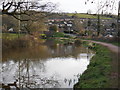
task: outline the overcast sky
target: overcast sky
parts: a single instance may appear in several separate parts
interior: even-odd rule
[[[48,0],[54,3],[57,3],[58,7],[59,5],[58,9],[62,12],[73,12],[77,11],[79,13],[87,13],[87,12],[89,9],[93,12],[91,13],[96,13],[97,9],[98,2],[97,4],[97,2],[98,0],[94,0],[96,3],[92,4],[90,2],[86,5],[85,6],[85,1],[88,1],[86,0]],[[118,3],[120,0],[115,0],[115,4],[114,4],[116,7],[116,11],[114,6],[114,10],[111,11],[113,14],[117,14],[118,10]],[[104,1],[104,2],[107,0],[99,0],[99,3],[100,1]],[[110,12],[110,11],[109,9],[108,12]],[[92,0],[88,0],[91,1],[92,1]]]
[[[63,12],[76,13],[74,12],[81,13],[87,13],[88,10],[91,10],[91,13],[97,14],[96,13],[98,9],[97,7],[98,5],[98,1],[100,2],[101,1],[104,3],[107,1],[115,1],[114,7],[115,6],[113,10],[110,10],[105,8],[105,11],[106,9],[108,13],[111,12],[113,13],[111,14],[116,14],[117,16],[118,12],[118,3],[120,0],[45,0],[41,0],[39,1],[47,2],[52,2],[56,4],[57,4],[57,8],[59,8],[55,11],[59,12]],[[91,4],[91,1],[94,1],[96,3]],[[85,1],[90,1],[86,4],[85,6]],[[37,1],[39,0],[27,0],[30,1]],[[0,3],[0,8],[2,8],[2,6]]]

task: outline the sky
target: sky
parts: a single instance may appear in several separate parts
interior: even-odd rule
[[[105,8],[105,10],[107,10],[108,13],[116,14],[117,16],[118,12],[118,3],[120,0],[44,0],[40,0],[40,1],[47,2],[52,2],[57,5],[57,9],[54,11],[58,12],[62,12],[73,13],[77,12],[78,13],[87,13],[88,10],[90,10],[92,14],[96,14],[98,9],[97,7],[98,5],[98,1],[100,2],[101,1],[103,2],[103,4],[107,1],[115,1],[114,7],[115,6],[113,10],[110,10]],[[94,1],[96,3],[91,4],[91,1]],[[39,0],[27,0],[30,1],[37,1]],[[86,1],[89,1],[86,5],[85,4]],[[1,3],[0,5],[0,9],[2,7]],[[103,12],[105,13],[107,11]],[[116,7],[116,11],[115,9]]]
[[[87,0],[48,0],[50,1],[57,4],[59,10],[57,11],[61,12],[65,12],[74,13],[76,11],[78,13],[87,13],[88,10],[91,10],[91,13],[96,13],[98,9],[97,10],[98,2],[99,1],[100,2],[101,1],[105,2],[107,0],[94,0],[96,3],[92,4],[89,2],[86,4],[88,5],[85,5],[85,1],[87,1]],[[108,12],[112,12],[112,14],[118,14],[118,3],[120,0],[115,0],[115,4],[114,5],[116,6],[116,10],[115,11],[115,6],[113,10],[107,10]],[[92,0],[88,0],[90,1],[92,1]]]

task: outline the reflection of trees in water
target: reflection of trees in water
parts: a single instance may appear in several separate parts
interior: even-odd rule
[[[50,44],[49,46],[48,44],[48,49],[50,53],[51,53],[53,57],[70,57],[71,56],[77,59],[80,53],[87,53],[88,55],[88,60],[90,55],[89,55],[91,52],[92,51],[86,48],[87,47],[77,46],[77,47],[73,44],[63,45],[65,44]]]
[[[85,53],[87,52],[85,47],[79,46],[74,45],[76,44],[62,44],[54,43],[53,41],[49,41],[49,43],[47,40],[47,44],[43,45],[41,45],[34,47],[22,49],[14,50],[14,51],[12,50],[8,52],[4,53],[3,54],[3,58],[2,56],[3,62],[7,60],[9,57],[9,59],[13,59],[17,61],[19,59],[17,58],[22,59],[28,58],[33,59],[47,59],[53,57],[69,57],[71,56],[77,58],[80,53]]]
[[[29,48],[15,49],[16,50],[11,49],[10,51],[5,51],[7,52],[2,53],[2,59],[3,63],[5,60],[6,62],[8,58],[11,59],[13,59],[17,61],[19,59],[17,58],[22,59],[28,58],[33,59],[46,59],[50,57],[50,52],[49,54],[47,46],[43,45],[39,45],[39,46]]]
[[[38,72],[42,72],[42,73],[45,72],[45,68],[44,61],[37,61],[33,62],[33,60],[29,59],[20,60],[20,58],[18,62],[11,63],[13,64],[7,63],[5,67],[5,68],[9,68],[10,72],[12,72],[12,68],[15,67],[16,67],[15,78],[14,77],[15,81],[16,82],[11,83],[13,84],[16,83],[17,85],[17,87],[24,88],[44,88],[48,87],[55,88],[61,87],[61,85],[65,83],[65,85],[69,86],[68,87],[73,85],[77,82],[76,81],[75,79],[67,79],[66,77],[66,79],[62,81],[56,78],[58,77],[57,74],[52,75],[51,77],[44,76],[43,77],[41,73],[37,73]],[[4,70],[3,75],[5,71],[5,70],[9,70],[7,69],[5,69]],[[14,67],[10,67],[11,64]]]
[[[7,65],[3,66],[3,75],[5,71],[6,72],[10,72],[6,74],[10,74],[14,69],[12,68],[15,68],[15,75],[14,77],[15,81],[19,87],[39,87],[51,87],[49,86],[56,87],[60,87],[60,84],[58,80],[57,82],[57,79],[53,77],[50,77],[48,78],[44,76],[42,76],[41,72],[46,72],[44,62],[46,61],[45,59],[53,57],[68,57],[72,56],[76,58],[81,54],[79,53],[85,53],[87,52],[88,59],[89,57],[90,53],[89,49],[83,48],[85,47],[77,46],[77,47],[73,44],[66,45],[62,44],[51,44],[46,46],[41,46],[38,48],[25,49],[25,50],[18,52],[11,52],[13,53],[6,56],[6,57],[10,59],[11,58],[15,59],[14,63],[11,64],[9,61],[3,63]],[[68,81],[64,80],[68,85],[68,86],[77,81],[68,79],[67,80]],[[22,59],[25,58],[27,59]]]
[[[44,79],[40,77],[41,76],[36,73],[36,67],[33,66],[36,65],[38,69],[39,67],[40,71],[42,69],[43,72],[45,69],[45,67],[43,63],[41,62],[34,62],[34,63],[29,59],[25,59],[25,60],[21,62],[19,61],[20,62],[19,67],[19,72],[18,70],[19,74],[18,76],[19,84],[20,86],[18,87],[35,87],[39,85],[37,81],[42,82],[43,82]]]
[[[48,77],[50,78],[46,77],[42,77],[41,75],[42,74],[40,73],[45,71],[45,66],[43,62],[41,61],[33,62],[29,59],[26,59],[22,60],[17,61],[19,62],[14,63],[14,65],[12,64],[13,67],[16,65],[17,65],[15,75],[14,77],[16,78],[14,78],[15,80],[16,81],[10,84],[8,84],[8,86],[11,85],[15,86],[15,84],[13,83],[16,83],[19,88],[24,88],[28,87],[26,88],[32,88],[30,87],[34,88],[38,87],[39,88],[43,88],[47,86],[47,84],[49,88],[51,86],[53,87],[60,86],[60,85],[57,80],[54,79],[54,77]],[[3,73],[3,75],[5,71],[9,70],[11,73],[13,68],[12,67],[11,68],[9,67],[10,65],[11,64],[7,63],[8,65],[5,66],[3,70],[4,70]],[[39,73],[35,72],[38,71],[35,69],[39,69]],[[3,78],[6,78],[7,74],[6,76]]]
[[[94,54],[93,50],[92,52],[88,47],[86,47],[87,59],[88,60],[90,60]]]
[[[51,45],[47,46],[49,47],[49,52],[51,52],[53,57],[66,57],[75,55],[79,55],[78,54],[77,52],[76,54],[75,47],[74,45],[67,45],[61,44],[57,44],[55,45]]]
[[[74,85],[75,84],[77,80],[75,79],[66,79],[65,77],[64,82],[64,83],[68,85],[69,86]]]
[[[69,87],[73,86],[74,85],[78,82],[78,78],[80,78],[81,74],[81,73],[76,74],[78,75],[74,75],[74,78],[64,78],[64,83]]]

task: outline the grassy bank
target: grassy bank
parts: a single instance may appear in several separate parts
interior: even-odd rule
[[[79,82],[73,87],[78,88],[110,88],[111,83],[110,80],[110,75],[112,66],[111,64],[112,60],[111,53],[107,48],[100,45],[95,44],[95,47],[92,49],[95,50],[96,54],[92,59],[91,58],[90,65],[89,64],[88,69],[84,72],[82,76],[80,76]]]

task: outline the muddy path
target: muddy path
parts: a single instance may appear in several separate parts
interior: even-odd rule
[[[108,48],[113,52],[116,53],[120,53],[119,49],[120,51],[120,47],[114,45],[109,43],[102,42],[89,40],[84,40],[82,41],[87,41],[91,42],[102,45]]]

